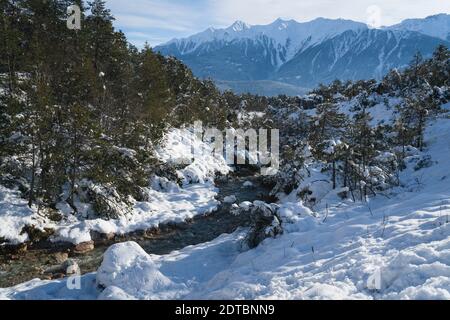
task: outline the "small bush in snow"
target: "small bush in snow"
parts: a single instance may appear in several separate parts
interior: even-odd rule
[[[250,230],[246,237],[244,241],[245,246],[251,249],[255,248],[263,241],[267,238],[274,237],[283,234],[283,229],[281,223],[281,219],[277,212],[278,207],[272,204],[272,205],[259,201],[255,201],[252,205],[242,209],[250,214],[251,224]]]

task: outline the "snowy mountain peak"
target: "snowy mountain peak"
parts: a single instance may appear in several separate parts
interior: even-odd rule
[[[285,29],[289,27],[289,25],[293,24],[297,24],[299,23],[294,20],[285,20],[281,18],[276,19],[274,22],[269,25],[272,26],[273,26],[279,29],[280,30]]]
[[[430,56],[438,45],[443,44],[450,47],[450,14],[440,14],[424,19],[410,19],[394,26],[371,29],[366,24],[352,20],[320,18],[305,22],[300,22],[280,18],[267,25],[249,25],[242,21],[237,21],[227,28],[219,29],[212,28],[187,38],[173,41],[155,48],[160,53],[177,57],[191,67],[196,75],[203,78],[211,78],[221,81],[237,81],[235,85],[252,82],[254,87],[262,86],[261,81],[272,82],[268,87],[272,87],[274,82],[306,88],[311,88],[320,83],[328,83],[337,78],[343,80],[356,80],[373,78],[380,79],[389,69],[405,67],[419,49],[425,57]]]
[[[282,52],[273,60],[275,64],[280,63],[280,54],[283,58],[281,60],[292,58],[298,51],[323,40],[350,30],[368,29],[365,24],[348,20],[339,19],[335,20],[322,18],[300,23],[294,20],[285,20],[280,18],[267,25],[251,25],[239,20],[235,22],[227,28],[223,29],[210,28],[202,32],[183,39],[175,39],[156,48],[158,50],[174,45],[179,53],[183,55],[195,52],[201,45],[217,41],[229,43],[238,40],[250,40],[256,43],[261,41],[272,44],[279,48]]]
[[[295,22],[295,20],[286,20],[282,18],[279,18],[275,20],[272,24],[278,24],[282,23]]]
[[[236,32],[244,31],[245,30],[250,29],[251,26],[244,22],[240,20],[238,20],[234,22],[228,29],[230,29]]]

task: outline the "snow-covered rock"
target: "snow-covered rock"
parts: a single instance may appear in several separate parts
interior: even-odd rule
[[[239,208],[244,209],[242,210],[246,211],[250,210],[250,208],[252,205],[252,203],[248,201],[244,201],[246,202],[243,202],[239,204]]]
[[[238,198],[234,195],[230,195],[232,196],[228,196],[224,198],[224,203],[231,204],[232,204],[236,203],[237,199]]]
[[[164,142],[157,150],[157,154],[160,160],[168,163],[181,164],[187,165],[184,169],[178,171],[185,184],[196,183],[204,183],[208,181],[212,181],[216,173],[225,174],[229,173],[230,169],[225,160],[222,154],[214,154],[212,146],[200,140],[192,129],[173,129],[168,132],[164,138]],[[195,149],[195,154],[191,151]]]
[[[251,188],[255,185],[250,181],[245,181],[243,185],[244,188]]]
[[[109,286],[104,290],[101,293],[98,297],[98,300],[119,300],[123,301],[130,300],[136,300],[136,298],[130,295],[123,290],[117,287],[113,286]]]
[[[185,285],[176,284],[170,279],[163,275],[147,253],[135,242],[128,242],[117,244],[112,246],[105,252],[102,264],[98,270],[96,279],[98,286],[107,290],[101,296],[102,299],[122,298],[153,299],[164,299],[175,298],[181,294],[185,289]]]

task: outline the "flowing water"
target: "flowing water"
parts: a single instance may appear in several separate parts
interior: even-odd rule
[[[0,254],[0,287],[9,287],[35,278],[48,279],[63,277],[63,274],[52,272],[44,272],[52,269],[56,270],[68,256],[77,262],[83,274],[95,271],[101,265],[103,254],[109,246],[115,243],[127,241],[136,241],[148,253],[161,255],[190,246],[210,241],[225,233],[232,233],[239,227],[248,226],[249,222],[245,215],[235,216],[229,212],[229,205],[224,204],[219,206],[218,210],[210,214],[196,217],[190,221],[182,224],[161,226],[158,230],[150,232],[143,231],[116,238],[114,240],[97,243],[94,250],[82,255],[75,255],[67,249],[61,248],[44,249],[32,248],[21,253],[13,254]],[[248,177],[229,177],[225,180],[216,182],[220,190],[218,197],[219,201],[230,195],[236,195],[238,202],[260,200],[267,200],[269,189],[263,185],[258,177],[250,176]],[[255,185],[251,188],[243,188],[244,181],[250,181]]]

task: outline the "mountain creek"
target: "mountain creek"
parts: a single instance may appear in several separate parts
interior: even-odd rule
[[[190,220],[183,223],[160,225],[157,229],[138,231],[122,236],[115,236],[110,239],[95,241],[93,250],[82,253],[76,253],[72,246],[62,243],[57,243],[49,245],[35,244],[30,246],[25,250],[15,250],[14,252],[0,253],[0,288],[10,287],[37,278],[45,280],[64,278],[66,276],[64,264],[75,262],[79,267],[82,275],[96,271],[103,261],[103,254],[112,244],[129,241],[135,241],[149,254],[163,255],[186,247],[211,241],[225,233],[232,233],[240,227],[248,227],[250,222],[249,216],[243,215],[236,216],[230,213],[230,205],[223,202],[224,197],[235,195],[238,202],[261,200],[270,202],[270,188],[263,184],[261,177],[244,173],[232,175],[217,180],[216,184],[220,191],[216,198],[222,201],[217,210],[209,214],[197,216]],[[253,186],[249,188],[242,185],[247,181],[252,182]]]

